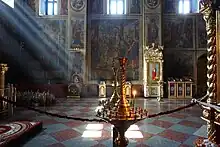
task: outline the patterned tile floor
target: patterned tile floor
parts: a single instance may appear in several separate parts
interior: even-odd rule
[[[206,126],[204,121],[199,117],[202,113],[201,109],[197,106],[174,113],[141,121],[130,127],[126,134],[129,139],[129,147],[188,147],[193,146],[193,142],[199,137],[202,138],[206,137]],[[43,131],[24,145],[24,147],[94,147],[112,147],[111,128],[111,124],[92,122],[82,122],[73,120],[69,120],[52,117],[36,113],[34,111],[23,111],[17,112],[14,117],[7,121],[18,120],[34,120],[43,121],[44,127]],[[77,117],[94,118],[96,108],[99,100],[95,98],[81,98],[80,100],[68,99],[62,99],[54,106],[40,109],[55,113]],[[162,102],[158,102],[154,99],[146,99],[140,98],[136,100],[135,104],[143,108],[147,108],[151,114],[172,109],[190,103],[190,100],[170,100],[166,99]]]

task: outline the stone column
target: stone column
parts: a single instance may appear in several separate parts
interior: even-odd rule
[[[7,64],[0,64],[0,96],[4,96],[5,80],[5,73],[8,69]]]

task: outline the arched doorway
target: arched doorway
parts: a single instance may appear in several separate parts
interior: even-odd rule
[[[197,96],[200,97],[204,96],[206,94],[207,88],[207,66],[206,68],[207,64],[207,55],[206,53],[202,55],[198,58],[197,65]]]

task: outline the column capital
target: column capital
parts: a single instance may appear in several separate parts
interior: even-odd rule
[[[0,72],[4,74],[7,70],[8,71],[9,66],[8,68],[7,64],[0,64]]]

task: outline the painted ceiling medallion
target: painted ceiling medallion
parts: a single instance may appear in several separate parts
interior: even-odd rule
[[[146,4],[148,8],[153,9],[155,9],[157,7],[159,7],[157,6],[161,3],[160,2],[159,0],[145,0],[145,4]]]
[[[71,0],[71,6],[74,11],[79,12],[83,10],[85,6],[85,0]]]

